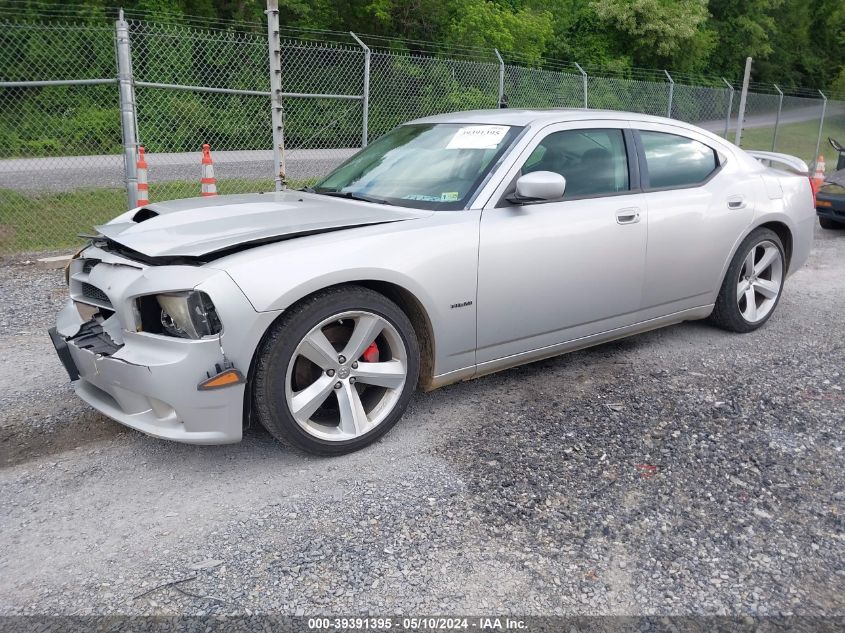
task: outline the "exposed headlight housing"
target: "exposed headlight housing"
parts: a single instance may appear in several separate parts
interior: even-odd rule
[[[139,320],[139,330],[151,333],[163,334],[179,338],[196,339],[219,334],[223,329],[214,304],[205,292],[195,290],[154,295],[137,298],[137,316]]]

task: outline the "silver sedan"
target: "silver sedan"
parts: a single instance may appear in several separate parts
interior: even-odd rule
[[[315,453],[337,454],[359,449],[380,437],[400,419],[415,388],[429,389],[686,320],[709,318],[715,325],[738,333],[762,327],[776,309],[786,277],[804,264],[811,247],[815,212],[805,164],[779,153],[755,157],[714,135],[683,122],[629,113],[575,110],[490,110],[434,116],[400,126],[362,150],[313,187],[302,190],[154,203],[125,213],[103,226],[67,269],[70,298],[50,334],[80,398],[113,419],[150,435],[197,444],[237,442],[249,420],[260,422],[281,442]]]

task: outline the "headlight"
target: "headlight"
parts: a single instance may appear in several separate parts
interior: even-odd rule
[[[218,334],[221,330],[221,325],[213,303],[206,293],[199,291],[192,291],[172,294],[163,294],[155,296],[162,309],[161,314],[161,323],[167,333],[184,338],[198,339],[207,336]]]
[[[202,291],[186,291],[175,293],[169,293],[137,298],[136,316],[139,320],[139,330],[151,333],[165,334],[181,338],[198,339],[220,333],[222,328],[217,312],[209,296]]]

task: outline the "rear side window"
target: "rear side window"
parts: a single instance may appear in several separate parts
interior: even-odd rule
[[[688,138],[672,134],[648,131],[639,131],[648,170],[648,188],[682,187],[695,185],[704,182],[719,167],[715,151],[706,145]]]
[[[522,169],[522,174],[537,171],[551,171],[562,175],[566,180],[564,199],[611,194],[629,190],[627,158],[622,130],[615,129],[581,129],[555,132],[545,137],[528,158]]]

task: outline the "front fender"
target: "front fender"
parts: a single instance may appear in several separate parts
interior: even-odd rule
[[[479,211],[461,212],[437,214],[437,218],[399,222],[305,237],[248,250],[214,262],[210,265],[226,269],[258,312],[284,310],[303,298],[325,288],[341,284],[372,281],[394,284],[414,296],[426,314],[435,340],[434,375],[474,367],[476,335],[476,296]]]

